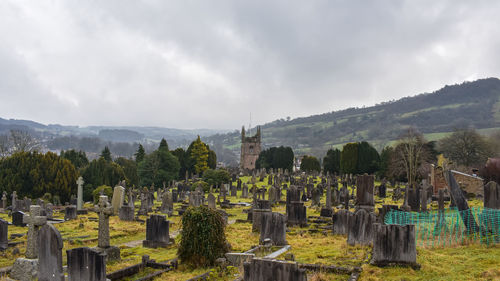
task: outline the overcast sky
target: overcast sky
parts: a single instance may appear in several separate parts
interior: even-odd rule
[[[307,116],[355,106],[371,105],[384,101],[436,90],[446,85],[488,77],[498,77],[500,72],[500,1],[350,1],[268,1],[229,1],[97,0],[92,1],[72,0],[1,0],[0,5],[0,118],[31,119],[43,123],[57,123],[67,125],[137,125],[182,128],[215,128],[236,129],[248,124],[251,111],[253,125],[269,122],[279,118]]]

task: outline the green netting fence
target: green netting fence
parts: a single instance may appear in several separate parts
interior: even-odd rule
[[[408,225],[409,224],[415,225],[416,242],[418,246],[427,247],[460,245],[472,243],[483,243],[487,245],[500,242],[500,210],[484,208],[473,208],[463,211],[459,211],[455,208],[451,208],[443,211],[422,212],[422,213],[393,210],[387,213],[384,219],[386,224]]]

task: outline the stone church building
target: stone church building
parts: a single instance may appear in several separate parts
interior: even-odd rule
[[[253,136],[246,137],[245,133],[245,129],[243,125],[241,134],[242,138],[241,145],[241,151],[240,166],[241,170],[255,170],[255,165],[261,151],[261,130],[259,125],[257,128],[257,133]]]

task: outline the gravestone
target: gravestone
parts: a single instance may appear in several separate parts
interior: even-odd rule
[[[248,186],[245,182],[245,185],[244,183],[242,189],[242,193],[241,197],[244,198],[248,198]]]
[[[177,203],[178,201],[178,191],[179,190],[176,189],[172,190],[172,198],[174,203]]]
[[[423,212],[427,212],[427,191],[423,189],[421,189],[420,192],[420,211]]]
[[[386,193],[387,189],[386,184],[386,180],[384,179],[378,189],[379,191],[379,197],[384,198],[386,197]]]
[[[271,210],[271,204],[269,200],[257,200],[257,204],[256,209],[267,209]]]
[[[208,207],[212,209],[216,209],[216,201],[215,197],[212,193],[208,193],[210,194],[207,196]]]
[[[46,224],[46,217],[40,216],[41,207],[37,205],[30,205],[30,215],[24,215],[23,219],[23,223],[27,224],[28,226],[27,240],[26,245],[25,258],[17,258],[13,265],[10,276],[15,279],[23,281],[33,280],[33,278],[37,275],[38,263],[38,236],[40,227]]]
[[[288,244],[286,240],[286,218],[283,214],[270,212],[266,212],[261,214],[260,221],[261,219],[260,240],[261,245],[265,239],[271,239],[273,245],[278,246],[282,246]]]
[[[491,181],[488,184],[484,185],[484,208],[496,209],[500,209],[500,185],[495,182]]]
[[[332,216],[333,224],[333,234],[344,235],[348,234],[347,233],[348,225],[348,221],[351,213],[348,210],[342,209],[333,214]]]
[[[269,209],[254,209],[251,211],[252,215],[252,231],[255,232],[260,232],[261,230],[261,218],[263,214],[273,212]]]
[[[364,209],[369,211],[373,211],[375,203],[374,202],[374,176],[365,174],[357,176],[356,181],[356,210],[360,209]]]
[[[375,214],[364,209],[360,209],[353,213],[349,213],[348,224],[348,234],[347,243],[352,246],[353,245],[371,245],[373,241],[373,223],[377,223],[377,218]]]
[[[98,245],[94,250],[101,252],[105,252],[107,261],[113,261],[120,260],[120,250],[118,247],[110,245],[109,226],[109,218],[113,213],[113,207],[109,205],[107,196],[101,195],[99,198],[99,204],[96,210],[99,216],[98,235]]]
[[[77,211],[79,211],[83,209],[83,186],[84,182],[82,177],[80,176],[77,181]]]
[[[474,217],[467,214],[467,212],[461,212],[469,209],[467,201],[461,189],[455,179],[452,171],[448,171],[444,173],[445,175],[445,179],[450,189],[450,196],[453,201],[456,205],[462,219],[462,221],[467,230],[468,233],[477,233],[479,229],[476,221]]]
[[[249,281],[306,281],[307,277],[306,270],[299,268],[296,262],[283,261],[274,259],[258,258],[253,258],[248,262],[244,262],[243,266],[244,268],[244,279],[242,280]]]
[[[62,256],[63,240],[58,230],[52,224],[47,224],[40,228],[38,236],[38,243],[39,247],[38,256],[39,261],[38,264],[38,281],[64,281],[64,274],[62,264]]]
[[[415,225],[386,225],[375,223],[373,226],[374,237],[373,235],[373,251],[371,263],[378,266],[395,265],[402,265],[417,266],[416,256],[417,257],[415,233]]]
[[[319,188],[318,187],[314,187],[312,190],[312,198],[311,206],[319,206],[321,205],[320,201],[321,197],[321,193]]]
[[[383,207],[379,208],[379,221],[380,223],[385,224],[385,218],[388,213],[392,210],[396,210],[400,211],[399,207],[396,205],[383,205],[381,206]],[[395,217],[394,219],[396,219]]]
[[[65,207],[65,214],[64,219],[65,221],[72,220],[77,218],[77,209],[75,205],[70,205]]]
[[[125,221],[134,221],[134,212],[135,214],[134,206],[127,205],[123,205],[120,209],[119,214],[119,219]]]
[[[23,223],[23,218],[25,215],[25,213],[21,211],[16,211],[12,213],[12,224],[15,226],[25,227],[26,225],[27,224]]]
[[[95,250],[87,247],[81,247],[83,248],[78,248],[67,250],[67,259],[68,275],[69,281],[106,281],[106,255]]]
[[[138,215],[148,215],[148,196],[145,192],[141,192],[140,194],[141,198],[140,197],[141,201],[140,208],[139,207]]]
[[[172,215],[174,210],[173,208],[173,204],[172,193],[168,191],[163,196],[162,200],[162,204],[160,208],[160,212],[164,214],[168,214],[168,216],[170,216]]]
[[[2,219],[0,219],[0,250],[3,251],[7,249],[8,247],[8,222]]]
[[[115,185],[112,199],[113,213],[113,214],[117,215],[118,214],[120,209],[123,205],[124,200],[125,196],[125,188],[121,186],[116,186]]]
[[[289,206],[287,216],[287,223],[289,226],[293,226],[298,225],[302,227],[303,227],[307,225],[307,218],[306,207],[304,206],[304,202],[298,201],[292,201]]]
[[[320,216],[325,217],[331,217],[333,213],[333,211],[331,201],[332,193],[331,186],[332,185],[328,184],[327,187],[325,206],[323,207],[322,208],[320,212]]]
[[[408,195],[407,202],[411,210],[412,211],[416,212],[420,211],[420,190],[417,188],[415,188],[407,187],[407,193]]]
[[[165,216],[159,215],[151,215],[146,222],[146,240],[143,241],[143,247],[151,248],[166,247],[170,244],[169,229],[169,221],[166,220]]]
[[[235,197],[237,196],[237,187],[232,185],[232,183],[230,183],[230,196]]]
[[[11,202],[12,206],[12,212],[20,211],[19,210],[17,196],[17,192],[15,191],[14,190],[11,196],[12,198]]]

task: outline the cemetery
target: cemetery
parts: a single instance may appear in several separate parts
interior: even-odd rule
[[[3,206],[0,223],[0,260],[1,274],[5,280],[118,280],[399,280],[397,276],[405,276],[405,280],[429,280],[447,274],[441,280],[490,279],[499,273],[498,261],[500,257],[500,224],[499,185],[492,181],[484,186],[484,202],[479,198],[468,199],[464,197],[451,173],[447,177],[450,190],[440,189],[438,196],[424,196],[416,194],[427,194],[425,180],[417,192],[397,183],[381,182],[369,175],[341,176],[281,172],[271,173],[261,170],[251,176],[236,175],[230,183],[211,187],[208,192],[196,186],[196,178],[177,182],[159,189],[147,188],[135,190],[116,185],[111,199],[101,194],[97,203],[82,202],[79,196],[75,205],[53,205],[41,200],[31,200],[32,204],[21,204],[13,193],[14,204]],[[198,211],[211,213],[222,230],[226,240],[213,242],[223,251],[207,265],[198,257],[195,263],[187,263],[186,250],[178,251],[182,244],[193,245],[181,240],[183,235],[195,241],[204,230],[199,229],[187,230],[186,214],[195,217]],[[403,188],[401,197],[394,200],[394,191]],[[198,215],[197,222],[207,217]],[[381,184],[385,190],[379,193]]]

